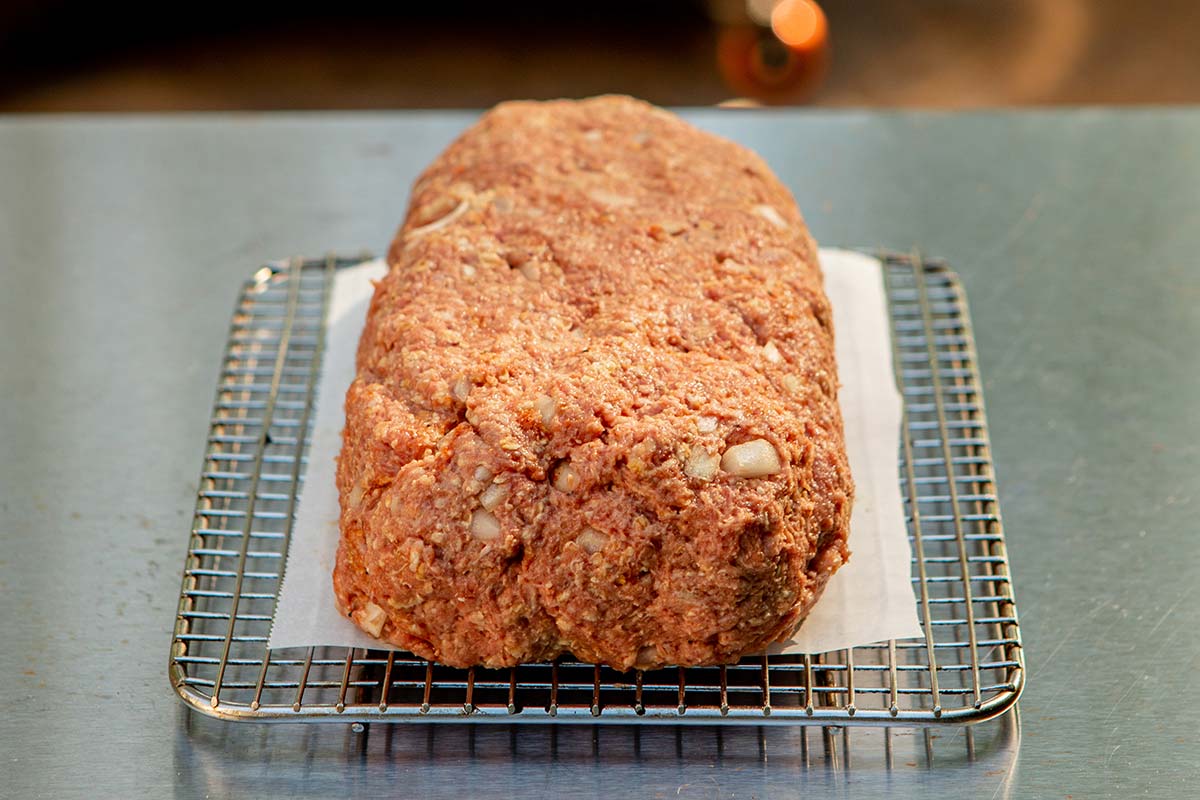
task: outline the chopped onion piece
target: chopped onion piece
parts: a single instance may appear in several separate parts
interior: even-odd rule
[[[697,420],[697,428],[700,433],[710,433],[715,431],[717,427],[717,418],[710,416],[700,416]]]
[[[692,447],[689,457],[684,466],[684,471],[688,476],[706,481],[711,480],[716,473],[721,462],[720,457],[708,453],[702,446],[697,444]]]
[[[756,478],[775,474],[781,471],[782,466],[777,452],[773,445],[764,439],[757,439],[727,448],[721,459],[720,465],[723,470],[737,477]]]
[[[754,206],[754,211],[777,227],[782,228],[787,227],[787,222],[773,206],[763,204]]]
[[[635,666],[650,666],[656,664],[658,657],[658,652],[655,645],[648,645],[641,648],[636,657]]]
[[[603,549],[607,543],[609,537],[605,534],[590,527],[586,527],[578,536],[575,541],[581,547],[589,554],[593,554]]]
[[[406,238],[417,237],[436,231],[449,225],[468,210],[469,204],[465,201],[460,201],[458,205],[451,211],[442,217],[427,224],[414,228],[407,232]]]
[[[474,470],[474,478],[481,482],[486,482],[492,480],[493,474],[491,470],[485,466],[480,465]]]
[[[782,357],[777,347],[773,341],[768,341],[763,347],[763,355],[770,363],[781,363]]]
[[[489,512],[493,510],[507,496],[508,488],[506,484],[491,484],[480,494],[480,504]]]
[[[501,527],[498,518],[487,510],[479,509],[473,512],[470,524],[470,532],[474,537],[483,541],[492,541],[501,537]]]
[[[464,378],[460,378],[452,385],[452,393],[455,398],[460,401],[465,402],[468,397],[472,387],[472,383]]]
[[[353,613],[354,619],[361,628],[372,636],[378,638],[382,631],[383,626],[386,620],[386,613],[383,608],[372,602],[367,602],[364,607]]]
[[[555,415],[557,408],[557,403],[554,399],[544,395],[539,395],[533,403],[540,416],[542,422],[544,426],[549,426]]]
[[[580,483],[580,479],[575,470],[571,467],[569,463],[563,463],[554,471],[553,482],[554,488],[560,491],[568,493],[575,491],[578,487]]]

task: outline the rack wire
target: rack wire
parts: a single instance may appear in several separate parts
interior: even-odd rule
[[[983,397],[965,294],[958,278],[943,261],[880,251],[889,302],[894,361],[905,404],[899,474],[913,556],[913,579],[924,636],[814,655],[748,657],[735,665],[628,672],[567,660],[503,670],[450,668],[406,653],[331,647],[268,650],[266,646],[305,466],[310,420],[323,349],[325,316],[334,271],[364,258],[295,259],[261,268],[244,286],[235,309],[218,384],[168,664],[170,681],[185,704],[210,715],[231,720],[363,723],[367,721],[873,725],[892,726],[977,723],[1003,713],[1015,704],[1025,677],[1018,622],[993,475]]]

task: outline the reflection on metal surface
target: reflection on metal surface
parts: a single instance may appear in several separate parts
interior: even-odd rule
[[[1014,712],[980,725],[958,728],[893,728],[718,726],[683,727],[518,725],[365,725],[360,733],[347,726],[230,726],[192,714],[174,743],[177,762],[203,774],[192,779],[215,795],[263,780],[293,782],[294,786],[274,784],[275,793],[316,793],[324,787],[341,792],[347,784],[361,790],[403,786],[406,796],[440,796],[454,789],[458,796],[483,797],[537,796],[544,786],[560,786],[563,776],[569,775],[571,797],[656,796],[687,797],[776,796],[802,781],[807,793],[852,785],[865,793],[932,781],[953,797],[955,787],[969,786],[986,797],[1010,798],[1017,773],[1021,737],[1020,716]]]
[[[749,657],[735,665],[625,673],[571,661],[523,665],[510,670],[448,668],[407,654],[328,647],[267,651],[265,647],[304,466],[309,423],[324,341],[324,317],[333,271],[358,259],[295,260],[256,274],[237,303],[217,393],[168,668],[178,695],[194,709],[229,720],[344,722],[552,722],[594,725],[597,721],[698,726],[731,723],[753,726],[906,726],[979,722],[1004,713],[1017,701],[1024,675],[1018,626],[992,473],[986,420],[965,296],[956,276],[943,263],[882,253],[889,300],[895,364],[905,403],[900,469],[925,637],[815,655]]]

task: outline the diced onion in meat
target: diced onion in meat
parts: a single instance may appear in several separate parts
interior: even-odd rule
[[[762,217],[774,225],[779,228],[786,228],[787,222],[773,206],[763,204],[755,206],[754,210]]]
[[[699,444],[692,447],[689,457],[684,466],[684,472],[689,476],[701,480],[707,481],[712,479],[716,473],[721,460],[718,456],[710,454]]]
[[[569,463],[563,463],[554,471],[553,482],[554,488],[560,491],[568,493],[575,491],[578,487],[580,483],[579,476]]]
[[[534,404],[544,426],[549,426],[555,415],[557,408],[557,403],[554,399],[544,395],[537,397]]]
[[[638,653],[635,661],[635,665],[640,666],[647,666],[654,665],[658,659],[658,652],[656,646],[652,645],[648,645],[641,648]]]
[[[469,206],[466,201],[460,201],[458,205],[451,211],[442,217],[427,224],[414,228],[407,232],[406,238],[418,237],[433,232],[449,225],[466,212]]]
[[[593,554],[603,549],[607,543],[609,537],[605,534],[587,526],[576,538],[576,543],[588,553]]]
[[[491,511],[502,502],[507,495],[508,489],[505,484],[492,484],[485,489],[480,496],[480,503],[486,511]]]
[[[354,613],[355,620],[362,629],[374,637],[379,637],[386,619],[386,614],[383,608],[372,602],[367,602],[365,606]]]
[[[501,527],[498,518],[487,510],[478,509],[472,513],[470,524],[470,532],[474,537],[483,541],[492,541],[501,537]]]
[[[361,505],[365,492],[365,487],[361,482],[355,484],[350,493],[347,499],[347,504],[350,509],[357,509]]]
[[[737,477],[748,478],[757,478],[775,474],[781,471],[782,467],[777,451],[772,444],[764,439],[757,439],[733,446],[726,450],[721,459],[720,466],[724,471]]]

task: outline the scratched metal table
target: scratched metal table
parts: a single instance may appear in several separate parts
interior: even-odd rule
[[[200,456],[231,303],[246,272],[266,258],[383,247],[405,207],[405,186],[473,115],[446,113],[128,118],[33,118],[0,120],[0,770],[0,794],[15,797],[433,796],[734,797],[849,795],[1055,797],[1194,797],[1200,776],[1200,736],[1189,707],[1200,665],[1200,467],[1200,112],[1162,109],[955,115],[696,111],[691,118],[759,149],[792,188],[822,243],[921,249],[946,258],[961,274],[971,300],[1026,651],[1029,682],[1018,713],[965,732],[841,730],[377,726],[360,735],[346,726],[235,726],[190,714],[176,701],[165,677],[165,663]]]

